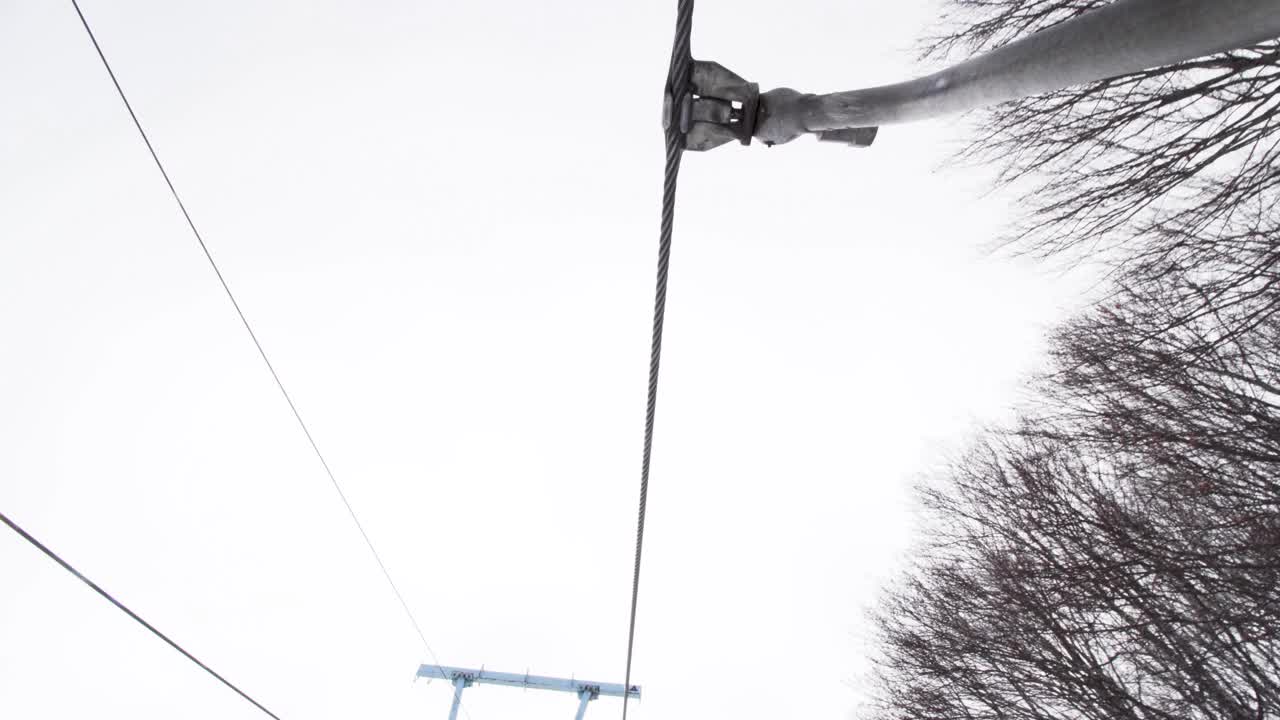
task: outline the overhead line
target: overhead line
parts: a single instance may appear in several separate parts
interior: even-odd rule
[[[206,672],[265,714],[276,720],[281,719],[259,702],[221,675],[114,597],[93,581],[88,578],[53,551],[0,511],[0,521],[67,571],[92,589],[98,594]]]
[[[629,618],[624,687],[630,688],[641,571],[641,566],[657,400],[658,384],[674,218],[677,182],[684,143],[684,136],[677,122],[670,122],[666,130],[666,155],[659,240],[659,247],[651,341],[650,362],[637,522],[633,577]],[[682,98],[691,78],[692,61],[690,53],[693,0],[678,0],[675,36],[667,84],[667,92],[670,98]],[[630,693],[624,694],[622,718],[626,720]]]
[[[283,383],[192,218],[136,114],[77,1],[70,0],[116,90],[199,246],[277,386],[334,488],[423,645],[438,666],[440,663],[425,634],[378,552]]]

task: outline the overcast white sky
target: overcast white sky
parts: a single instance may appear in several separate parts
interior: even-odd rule
[[[622,682],[663,154],[659,112],[675,2],[319,2],[84,0],[82,6],[212,250],[444,664]],[[856,151],[803,139],[779,148],[733,146],[685,157],[677,216],[634,676],[645,692],[634,718],[846,718],[856,710],[869,639],[862,617],[911,539],[910,485],[1018,397],[1018,382],[1039,363],[1043,332],[1072,302],[1074,287],[1043,270],[981,252],[1010,211],[971,171],[936,171],[955,139],[951,123],[885,129],[872,149]],[[0,29],[0,509],[286,719],[445,717],[451,689],[411,679],[424,654],[175,208],[67,1],[2,0]],[[256,712],[7,531],[0,533],[0,717],[254,718]],[[762,84],[825,91],[903,79],[914,72],[908,48],[929,22],[929,2],[698,0],[693,51]],[[478,686],[463,697],[473,719],[572,717],[574,697]],[[620,702],[602,698],[587,717],[617,717]]]

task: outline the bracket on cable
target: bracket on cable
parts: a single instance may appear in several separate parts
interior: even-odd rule
[[[676,130],[683,138],[683,149],[695,151],[707,151],[736,140],[743,145],[749,145],[762,118],[768,115],[768,94],[762,99],[758,84],[749,82],[716,62],[693,60],[691,76],[683,89],[674,92],[669,88],[664,98],[663,127],[669,131]],[[854,147],[866,147],[872,144],[877,132],[875,126],[822,131],[817,133],[820,141],[842,143]],[[772,146],[775,142],[762,137],[766,145]]]
[[[677,24],[677,40],[663,118],[670,136],[675,134],[685,150],[706,151],[736,139],[747,145],[753,136],[769,146],[788,142],[805,134],[816,134],[820,140],[862,147],[872,144],[879,126],[937,118],[1240,48],[1247,48],[1280,37],[1280,0],[1117,0],[934,73],[903,82],[828,94],[803,93],[786,87],[764,92],[716,63],[690,60],[688,38],[689,18]],[[692,13],[692,0],[681,0],[684,13]]]
[[[692,64],[691,77],[684,90],[668,91],[664,99],[663,124],[668,131],[675,129],[683,136],[685,150],[706,151],[735,140],[744,145],[749,145],[754,132],[760,94],[757,84],[748,82],[717,63],[695,60]]]

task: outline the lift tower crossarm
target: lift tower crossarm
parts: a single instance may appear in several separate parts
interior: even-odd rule
[[[471,669],[432,665],[421,665],[416,673],[417,677],[448,680],[455,688],[450,720],[455,720],[463,689],[477,683],[574,693],[580,698],[576,720],[582,720],[589,702],[601,696],[623,697],[624,694],[636,699],[640,699],[641,689],[637,684],[624,689],[624,684],[608,683],[523,674],[496,672],[483,669]]]
[[[534,689],[553,690],[574,693],[589,690],[598,696],[611,696],[622,697],[624,693],[623,684],[593,682],[585,680],[567,679],[525,674],[496,672],[484,669],[470,669],[431,665],[422,665],[417,672],[418,677],[441,679],[452,681],[459,677],[465,678],[469,684],[480,683]],[[641,690],[639,686],[633,685],[630,689],[631,698],[639,699]]]

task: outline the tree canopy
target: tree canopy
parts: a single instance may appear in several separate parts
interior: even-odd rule
[[[1006,240],[1016,251],[1102,261],[1110,270],[1114,290],[1104,301],[1052,333],[1049,370],[1033,382],[1038,402],[1011,427],[994,430],[922,490],[929,528],[919,557],[887,595],[876,616],[880,637],[874,717],[886,719],[1280,718],[1280,245],[1280,217],[1275,210],[1280,148],[1276,111],[1280,90],[1280,44],[1272,43],[1014,102],[981,113],[964,158],[1000,164],[999,181],[1022,189],[1024,214]],[[939,33],[925,47],[928,57],[953,59],[989,49],[1106,3],[1101,0],[950,0]]]

